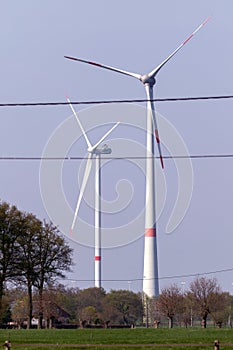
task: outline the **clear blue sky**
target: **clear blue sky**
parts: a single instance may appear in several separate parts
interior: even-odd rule
[[[0,102],[64,101],[67,94],[72,101],[145,98],[143,85],[133,79],[83,64],[65,60],[65,54],[99,62],[134,72],[145,73],[151,70],[165,58],[210,14],[213,18],[159,73],[155,90],[157,97],[170,97],[232,94],[233,58],[232,38],[233,26],[232,18],[233,4],[231,0],[218,1],[210,0],[193,2],[184,0],[168,1],[121,1],[113,2],[101,0],[96,2],[50,0],[37,2],[23,0],[19,2],[2,1],[0,14],[1,66]],[[177,197],[177,173],[171,160],[165,160],[164,179],[167,191],[164,206],[158,221],[158,246],[160,286],[183,282],[187,285],[194,277],[164,278],[233,268],[232,254],[233,238],[233,197],[232,180],[233,174],[232,159],[192,159],[193,175],[193,192],[189,208],[181,224],[170,234],[166,234],[166,227]],[[233,154],[232,135],[232,100],[190,102],[157,103],[157,111],[179,132],[190,154]],[[68,106],[0,108],[1,133],[0,144],[0,156],[30,157],[41,157],[46,144],[57,128],[71,116]],[[111,124],[120,119],[123,124],[108,139],[114,155],[141,154],[145,134],[132,126],[145,121],[132,112],[129,106],[122,105],[120,110],[94,107],[87,112],[82,105],[76,107],[87,129],[95,129],[89,134],[93,141],[98,140]],[[42,218],[49,219],[41,197],[39,179],[40,161],[1,161],[0,182],[0,198]],[[142,235],[124,241],[117,247],[103,250],[103,287],[107,289],[128,288],[137,291],[142,289],[143,259],[143,238],[144,224],[142,219],[138,228]],[[140,167],[129,162],[113,163],[104,166],[106,189],[104,195],[112,209],[117,203],[116,184],[125,178],[127,197],[133,196],[128,207],[125,198],[117,198],[126,206],[120,219],[109,215],[104,216],[104,224],[112,229],[119,224],[118,219],[123,226],[140,214],[144,204],[144,174]],[[69,284],[84,288],[94,285],[94,248],[78,244],[76,235],[72,241],[67,237],[74,250],[75,265],[69,278],[77,281]],[[68,205],[74,209],[78,188],[77,178],[80,162],[67,162],[62,169],[62,186]],[[85,145],[77,126],[77,143],[74,136],[68,154],[74,156],[86,156]],[[233,292],[233,281],[232,272],[210,274],[218,279],[223,289]],[[94,218],[91,210],[82,206],[80,214],[92,226]],[[167,155],[168,134],[162,132],[163,153]],[[55,208],[60,206],[57,198],[51,198]],[[90,202],[93,185],[91,176],[89,188]],[[108,122],[108,116],[110,125],[98,128],[99,124]],[[158,167],[158,178],[163,178]]]

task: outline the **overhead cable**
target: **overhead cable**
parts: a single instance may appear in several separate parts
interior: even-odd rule
[[[211,271],[206,272],[192,273],[176,275],[164,276],[156,278],[152,278],[155,279],[161,280],[170,279],[175,279],[193,277],[197,277],[207,275],[217,274],[229,272],[233,271],[233,267],[231,268],[224,269]],[[102,282],[134,282],[141,281],[144,279],[142,278],[128,278],[126,279],[102,279]],[[73,279],[75,278],[69,279],[69,278],[65,280],[69,280],[77,282],[93,282],[93,280],[91,279]]]
[[[151,101],[158,102],[165,102],[186,101],[209,100],[213,100],[232,99],[233,95],[219,95],[215,96],[205,96],[185,97],[163,98],[158,98],[150,100]],[[45,106],[58,106],[67,105],[70,103],[64,101],[60,102],[52,102],[48,101],[46,102],[24,102],[4,103],[0,103],[0,107],[24,107]],[[146,99],[124,99],[122,100],[103,100],[81,101],[72,101],[70,102],[74,105],[83,105],[102,104],[125,103],[139,103],[146,102],[150,101]]]
[[[0,156],[0,161],[54,161],[69,161],[84,160],[89,158],[85,156],[75,157],[70,156],[62,157],[46,157],[40,156],[36,157],[18,156]],[[202,154],[204,155],[198,154],[200,155],[185,155],[163,156],[164,159],[197,159],[210,158],[208,159],[215,158],[233,158],[233,154]],[[104,160],[137,160],[149,158],[153,157],[141,156],[131,156],[113,157],[105,156],[101,158]],[[155,159],[159,159],[159,156],[154,156],[153,158]]]

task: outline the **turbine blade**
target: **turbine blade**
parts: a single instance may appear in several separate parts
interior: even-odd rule
[[[92,156],[91,152],[88,156],[88,157],[85,169],[82,185],[81,186],[79,195],[75,211],[74,216],[71,227],[70,232],[71,234],[74,228],[77,217],[81,202],[86,186],[90,174],[92,163]]]
[[[195,34],[211,19],[211,16],[210,16],[196,28],[193,33],[188,36],[171,54],[159,65],[148,74],[149,77],[155,77],[155,76],[164,65],[180,50]]]
[[[85,63],[96,66],[102,68],[117,72],[122,74],[130,76],[136,78],[140,80],[141,76],[140,74],[130,72],[116,68],[109,66],[101,64],[94,62],[81,59],[69,56],[63,56],[68,59]]]
[[[118,122],[107,132],[106,132],[104,136],[93,146],[91,150],[95,150],[100,144],[104,139],[106,139],[107,136],[121,123],[119,122]]]
[[[67,101],[68,102],[71,109],[76,118],[77,121],[84,136],[87,144],[88,148],[91,148],[92,146],[82,125],[75,110],[74,109],[68,97],[66,97]]]
[[[157,144],[159,153],[160,161],[163,170],[164,168],[164,164],[162,154],[160,141],[158,129],[155,110],[153,99],[153,87],[151,87],[147,85],[145,85],[146,90],[147,98],[149,102],[148,107],[150,111],[154,127],[155,132],[155,136],[154,134]]]

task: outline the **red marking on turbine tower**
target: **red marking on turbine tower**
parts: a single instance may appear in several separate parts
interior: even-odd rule
[[[156,228],[147,228],[145,231],[145,237],[156,237]]]

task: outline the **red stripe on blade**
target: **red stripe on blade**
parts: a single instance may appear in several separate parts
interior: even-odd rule
[[[183,43],[184,46],[193,36],[193,34],[191,34]]]
[[[101,260],[101,256],[95,256],[95,261],[100,261]]]
[[[161,143],[160,142],[158,131],[159,130],[155,129],[155,135],[157,143]]]
[[[211,18],[211,16],[209,16],[202,24],[203,27]]]
[[[95,62],[88,61],[87,63],[100,67],[104,67],[102,65]]]
[[[160,155],[160,160],[162,168],[163,169],[164,169],[164,165],[162,155]]]

